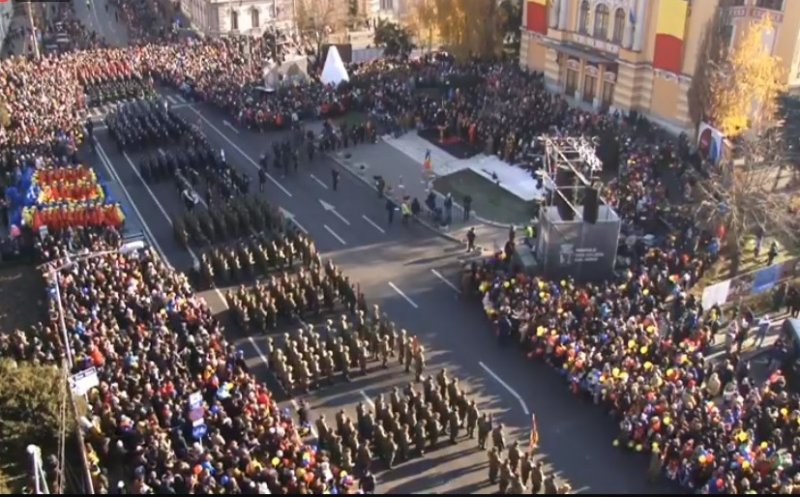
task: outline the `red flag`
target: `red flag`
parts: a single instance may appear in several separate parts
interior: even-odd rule
[[[530,445],[530,450],[534,450],[538,446],[539,440],[539,435],[537,421],[534,413],[531,416],[531,422]]]

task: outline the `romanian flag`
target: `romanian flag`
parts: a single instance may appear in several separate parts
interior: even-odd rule
[[[677,74],[681,73],[683,53],[683,44],[688,13],[688,0],[659,0],[657,24],[653,65],[655,69],[659,69]]]
[[[532,451],[538,446],[539,440],[539,435],[538,426],[535,414],[531,414],[531,422],[530,445],[529,450]]]
[[[526,11],[527,19],[526,26],[527,30],[546,35],[548,26],[547,13],[547,0],[527,0]]]
[[[431,152],[429,148],[426,152],[425,157],[423,162],[423,166],[425,171],[428,171],[432,169],[432,165]]]

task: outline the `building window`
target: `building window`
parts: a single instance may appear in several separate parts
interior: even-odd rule
[[[595,14],[594,31],[594,37],[605,40],[608,38],[609,10],[605,4],[599,4],[596,8]]]
[[[577,71],[572,69],[567,69],[566,74],[565,93],[570,96],[574,96],[577,89],[577,85],[578,75]]]
[[[720,4],[721,7],[733,7],[744,6],[745,4],[745,0],[722,0]]]
[[[260,25],[260,19],[259,17],[260,13],[258,9],[254,8],[252,9],[251,10],[251,27],[254,28],[258,28]]]
[[[756,0],[756,7],[774,10],[779,11],[783,11],[783,6],[784,0]]]
[[[727,50],[731,47],[733,40],[734,32],[734,28],[733,24],[724,24],[720,29],[720,38],[722,46]]]
[[[601,100],[602,110],[608,110],[613,104],[613,98],[614,94],[615,84],[609,81],[603,81],[603,88]]]
[[[593,103],[594,99],[596,95],[596,77],[586,74],[584,79],[583,98],[584,102]]]
[[[380,10],[394,10],[393,4],[393,0],[380,0]]]
[[[614,28],[612,41],[618,44],[622,43],[624,35],[626,16],[624,9],[619,8],[616,10],[615,17]]]
[[[238,12],[233,10],[232,9],[230,16],[230,26],[232,31],[238,31],[239,27],[239,25]]]
[[[579,16],[579,32],[584,34],[588,33],[588,29],[590,6],[588,0],[584,0],[581,4]]]

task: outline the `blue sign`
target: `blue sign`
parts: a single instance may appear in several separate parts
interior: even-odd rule
[[[759,270],[754,274],[752,289],[752,294],[755,295],[762,293],[771,289],[780,281],[782,264],[776,264]]]
[[[207,430],[207,425],[204,423],[192,427],[192,434],[195,439],[198,440],[202,439],[207,433],[208,429]]]

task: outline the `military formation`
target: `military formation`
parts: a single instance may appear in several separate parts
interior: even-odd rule
[[[427,451],[434,450],[444,443],[456,444],[465,437],[474,438],[479,422],[487,417],[481,415],[475,401],[468,398],[459,386],[457,378],[449,379],[445,370],[441,370],[435,379],[429,375],[423,378],[421,392],[411,382],[402,392],[395,386],[387,396],[379,395],[374,401],[369,401],[369,408],[363,401],[357,405],[355,422],[342,409],[335,415],[335,430],[323,414],[315,422],[320,447],[329,453],[333,462],[348,471],[362,474],[373,470],[373,464],[376,459],[386,468],[393,468],[396,462],[403,462],[425,455]]]
[[[409,335],[405,329],[398,330],[393,322],[382,314],[378,305],[374,305],[370,313],[366,312],[362,296],[353,313],[341,315],[337,322],[330,318],[321,326],[305,324],[294,333],[284,333],[280,345],[276,345],[274,337],[267,337],[267,353],[270,368],[279,380],[287,394],[291,395],[299,391],[304,393],[321,386],[333,384],[338,378],[349,383],[353,374],[367,375],[371,363],[378,362],[381,368],[388,368],[390,360],[395,360],[410,373],[412,368],[417,381],[421,380],[426,363],[425,350],[415,337]],[[342,275],[337,269],[333,274]],[[344,298],[345,303],[353,297]]]

